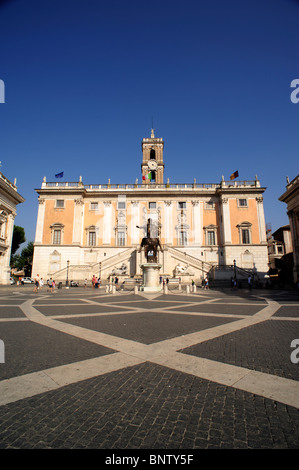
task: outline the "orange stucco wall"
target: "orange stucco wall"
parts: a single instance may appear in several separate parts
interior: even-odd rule
[[[203,245],[206,245],[205,232],[204,226],[205,227],[212,225],[218,226],[217,233],[217,239],[219,244],[220,237],[220,233],[219,212],[219,207],[217,203],[215,209],[216,210],[205,209],[203,204],[203,220],[202,239]]]
[[[73,223],[74,209],[74,200],[65,200],[65,207],[63,210],[62,208],[56,209],[55,206],[55,200],[46,200],[45,202],[46,206],[44,222],[43,237],[43,244],[51,244],[51,225],[58,223],[63,224],[64,226],[63,244],[71,244],[72,242]]]
[[[239,231],[237,225],[243,222],[250,222],[252,225],[251,229],[252,231],[252,243],[256,244],[260,243],[257,211],[256,200],[254,199],[248,199],[248,208],[239,208],[236,199],[230,199],[229,202],[230,216],[231,224],[232,244],[240,244]]]
[[[98,226],[102,227],[103,220],[104,214],[103,209],[103,205],[101,204],[98,205],[99,209],[97,210],[90,210],[90,202],[86,202],[84,206],[84,211],[83,234],[83,244],[86,245],[88,244],[87,233],[86,228],[92,226]],[[103,233],[102,230],[98,232],[97,245],[101,245],[103,240],[102,235],[103,237]]]

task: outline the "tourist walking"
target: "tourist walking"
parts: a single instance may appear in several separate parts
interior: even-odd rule
[[[33,293],[34,292],[38,292],[39,286],[39,275],[38,273],[34,281],[35,285]]]
[[[53,281],[51,277],[48,281],[48,290],[51,292],[53,292]]]

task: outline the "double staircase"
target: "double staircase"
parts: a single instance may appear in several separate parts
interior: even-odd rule
[[[136,247],[130,247],[99,262],[91,263],[80,265],[72,265],[63,268],[50,275],[56,281],[75,280],[91,279],[93,275],[100,276],[104,281],[112,273],[114,269],[118,270],[124,262],[128,267],[126,274],[128,277],[137,273],[131,272],[133,266],[136,266],[136,261],[137,252]],[[163,245],[163,251],[167,252],[167,255],[174,259],[176,263],[179,262],[191,268],[195,269],[197,273],[195,277],[198,279],[207,276],[214,282],[230,282],[230,279],[236,274],[238,280],[241,281],[247,279],[249,275],[253,275],[255,270],[245,269],[232,265],[218,265],[201,260],[189,254],[171,246]],[[169,271],[168,275],[172,275]],[[168,262],[167,265],[172,264]]]
[[[202,275],[208,274],[214,266],[213,264],[199,259],[193,256],[179,250],[173,247],[168,246],[167,249],[170,255],[175,259],[192,267],[201,271],[202,271]]]
[[[86,278],[91,279],[93,275],[97,276],[108,273],[107,277],[114,268],[119,268],[121,264],[128,261],[135,250],[135,248],[129,248],[106,259],[100,262],[91,263],[85,264],[80,265],[72,264],[68,267],[65,267],[50,275],[56,281],[64,281],[68,278],[70,280],[82,280]]]

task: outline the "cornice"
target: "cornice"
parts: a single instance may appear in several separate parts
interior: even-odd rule
[[[6,181],[1,178],[0,179],[0,191],[3,191],[6,196],[7,197],[8,197],[16,204],[18,204],[24,202],[25,200],[17,191],[17,190],[13,188],[13,187],[6,183]]]

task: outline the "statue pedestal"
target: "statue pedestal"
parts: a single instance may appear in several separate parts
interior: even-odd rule
[[[158,292],[162,290],[163,286],[159,282],[159,270],[160,270],[162,266],[161,264],[153,263],[147,263],[140,265],[143,275],[143,283],[140,289],[142,291],[152,293]]]

